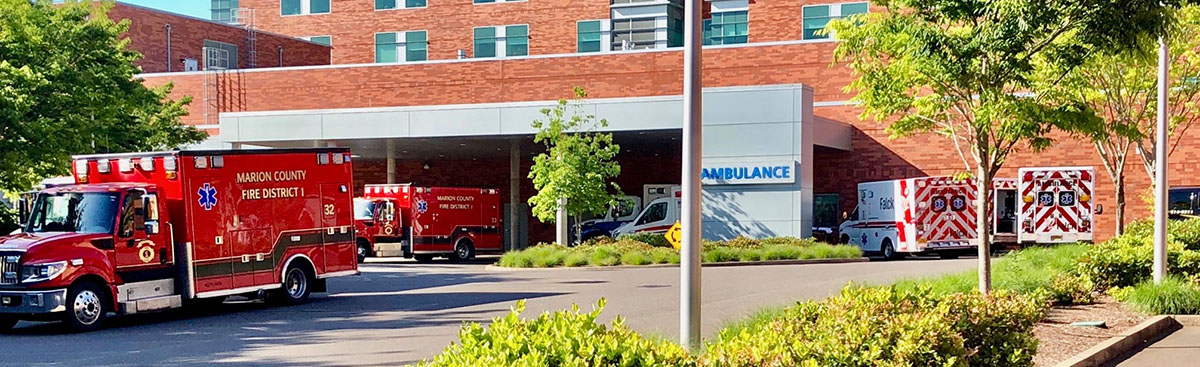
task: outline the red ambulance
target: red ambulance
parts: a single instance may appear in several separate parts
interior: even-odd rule
[[[0,238],[0,328],[10,328],[19,320],[62,320],[81,332],[100,328],[109,313],[130,314],[175,308],[191,301],[220,301],[231,295],[268,296],[284,303],[303,303],[311,292],[324,292],[326,278],[357,274],[350,189],[352,178],[349,150],[339,148],[279,150],[181,151],[81,156],[73,157],[73,174],[77,184],[47,189],[37,194],[22,233]]]
[[[470,259],[478,253],[497,253],[503,250],[500,198],[498,190],[481,188],[420,187],[407,184],[365,185],[363,196],[355,199],[355,225],[359,260],[369,256],[403,256],[426,262],[438,256],[445,256],[458,261]]]

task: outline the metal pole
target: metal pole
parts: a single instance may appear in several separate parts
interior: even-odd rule
[[[702,115],[702,19],[703,0],[687,0],[685,7],[684,79],[683,100],[684,104],[682,184],[682,204],[681,285],[680,342],[693,350],[700,348],[701,294],[701,190],[700,173],[701,169]]]
[[[1159,39],[1160,47],[1159,52],[1157,124],[1155,167],[1155,214],[1154,247],[1153,278],[1156,283],[1161,282],[1166,275],[1167,267],[1167,227],[1168,183],[1167,179],[1168,107],[1169,48],[1164,37]]]

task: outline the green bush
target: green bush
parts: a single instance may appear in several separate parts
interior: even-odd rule
[[[652,259],[647,253],[640,251],[633,251],[625,253],[621,256],[621,264],[626,265],[647,265],[652,263]]]
[[[1153,253],[1152,238],[1124,235],[1093,247],[1078,260],[1075,271],[1093,282],[1098,289],[1105,290],[1114,287],[1124,287],[1136,285],[1150,278],[1153,262]],[[1200,275],[1200,252],[1185,249],[1177,243],[1171,242],[1168,251],[1168,272],[1186,277]]]
[[[671,245],[667,240],[664,234],[658,233],[647,233],[643,232],[641,233],[637,233],[622,235],[618,240],[639,242],[656,247],[672,247]]]
[[[1200,314],[1200,287],[1180,277],[1169,276],[1160,283],[1156,284],[1151,281],[1146,281],[1134,287],[1124,289],[1114,292],[1117,298],[1139,312],[1152,315],[1167,314]]]
[[[782,237],[777,237],[765,238],[759,241],[762,246],[783,245],[789,245],[803,247],[810,246],[818,244],[818,242],[812,239],[804,239],[793,237],[786,236]]]
[[[1058,304],[1090,304],[1095,302],[1095,284],[1088,278],[1076,275],[1068,274],[1061,274],[1053,279],[1048,289],[1049,295],[1054,302]]]
[[[588,265],[589,258],[588,254],[580,252],[573,252],[568,255],[564,260],[563,265],[570,267],[577,267],[584,266]]]
[[[970,293],[939,296],[926,292],[903,292],[891,287],[869,288],[847,287],[841,294],[819,302],[806,302],[784,310],[772,309],[761,312],[746,322],[734,324],[722,331],[700,360],[700,365],[707,367],[792,366],[1031,366],[1037,345],[1031,328],[1043,315],[1043,303],[1038,299],[1003,291],[987,296]]]
[[[1168,233],[1171,240],[1180,244],[1186,249],[1191,250],[1200,251],[1200,218],[1193,218],[1184,220],[1173,220],[1168,222]],[[1141,220],[1135,221],[1126,226],[1126,233],[1120,237],[1139,237],[1152,241],[1154,229],[1154,223],[1152,219]]]
[[[553,244],[541,244],[524,250],[505,253],[497,265],[508,267],[560,267],[666,264],[680,263],[679,253],[672,248],[654,246],[626,237],[617,240],[593,240],[575,247],[566,247]],[[740,262],[770,260],[843,258],[862,257],[861,251],[855,246],[833,245],[784,237],[766,240],[772,245],[751,245],[755,240],[741,239],[735,247],[727,246],[725,242],[706,241],[702,262]]]
[[[507,316],[496,318],[488,328],[475,323],[465,324],[459,333],[460,342],[451,345],[433,359],[420,362],[418,366],[433,367],[519,366],[524,367],[591,366],[625,366],[660,367],[695,366],[694,362],[686,350],[672,343],[648,339],[628,329],[621,318],[617,317],[610,328],[596,322],[606,303],[602,298],[593,312],[581,313],[577,305],[569,311],[546,313],[529,320],[520,319],[525,303],[521,300]]]

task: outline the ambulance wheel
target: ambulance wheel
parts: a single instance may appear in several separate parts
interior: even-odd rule
[[[899,258],[891,241],[890,238],[885,238],[881,243],[881,254],[885,260],[895,260]]]
[[[468,239],[464,238],[464,239],[459,240],[455,246],[455,250],[452,256],[452,260],[457,261],[465,261],[470,259],[474,257],[474,251],[473,243]]]
[[[369,242],[363,239],[359,239],[357,242],[357,253],[358,263],[362,264],[366,257],[373,257],[376,255],[371,252],[371,246]]]
[[[282,289],[277,290],[275,300],[282,304],[293,305],[306,302],[311,292],[312,282],[312,276],[304,267],[293,265],[288,268],[284,275],[282,282]]]
[[[849,235],[844,235],[846,234],[842,235],[840,240],[840,244],[848,244],[850,243],[850,239]]]
[[[15,318],[7,316],[0,316],[0,332],[9,330],[13,328],[17,324],[19,320]]]
[[[111,307],[107,299],[108,293],[97,283],[85,281],[72,285],[68,291],[67,302],[67,309],[63,317],[66,324],[76,331],[83,332],[93,331],[101,328]]]

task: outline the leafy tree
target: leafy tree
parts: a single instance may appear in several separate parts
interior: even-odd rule
[[[1044,70],[1068,71],[1080,65],[1092,51],[1131,46],[1144,37],[1161,31],[1166,17],[1158,0],[875,0],[873,4],[886,10],[833,21],[829,27],[841,41],[835,51],[835,62],[847,61],[857,77],[847,88],[864,109],[863,116],[891,122],[886,129],[894,139],[930,132],[949,138],[967,170],[964,175],[973,176],[978,188],[988,188],[1010,154],[1019,149],[1041,150],[1053,144],[1049,134],[1056,129],[1074,132],[1088,130],[1099,120],[1086,104],[1072,100],[1064,103],[1037,93],[1034,87]],[[980,259],[980,292],[990,292],[990,218],[991,190],[980,189],[976,206]]]
[[[536,156],[529,175],[538,193],[529,199],[533,215],[543,222],[555,221],[559,199],[566,199],[566,212],[572,216],[602,213],[619,197],[610,192],[610,188],[619,192],[619,186],[609,181],[620,174],[620,165],[613,160],[620,150],[619,145],[614,144],[612,134],[597,132],[600,128],[608,127],[607,119],[596,120],[595,116],[584,113],[578,101],[559,100],[557,106],[541,110],[544,119],[535,120],[532,125],[538,131],[534,139],[536,143],[545,144],[547,151]],[[574,90],[576,99],[583,100],[588,94],[577,86]],[[560,238],[560,243],[566,242]]]
[[[175,102],[167,98],[171,85],[150,89],[134,78],[141,70],[133,64],[142,55],[126,48],[130,41],[121,38],[128,28],[128,22],[115,23],[105,16],[111,4],[94,4],[90,1],[54,5],[50,1],[0,0],[0,189],[11,191],[26,190],[42,178],[68,173],[70,155],[77,154],[167,149],[203,140],[207,135],[197,129],[179,124],[179,117],[186,114],[183,106],[191,101],[188,97]]]
[[[1158,49],[1159,45],[1157,39],[1147,38],[1138,43],[1136,49],[1098,52],[1084,64],[1070,73],[1054,88],[1045,88],[1051,93],[1057,93],[1058,98],[1084,101],[1103,118],[1104,123],[1089,135],[1113,183],[1116,202],[1117,235],[1124,234],[1125,222],[1126,194],[1125,169],[1131,150],[1139,157],[1150,179],[1154,181],[1155,169]],[[1200,6],[1186,6],[1175,12],[1175,20],[1166,34],[1171,56],[1169,102],[1169,109],[1172,113],[1169,122],[1169,134],[1173,140],[1168,150],[1168,155],[1174,152],[1185,133],[1197,119],[1197,105],[1200,101],[1200,29]]]

